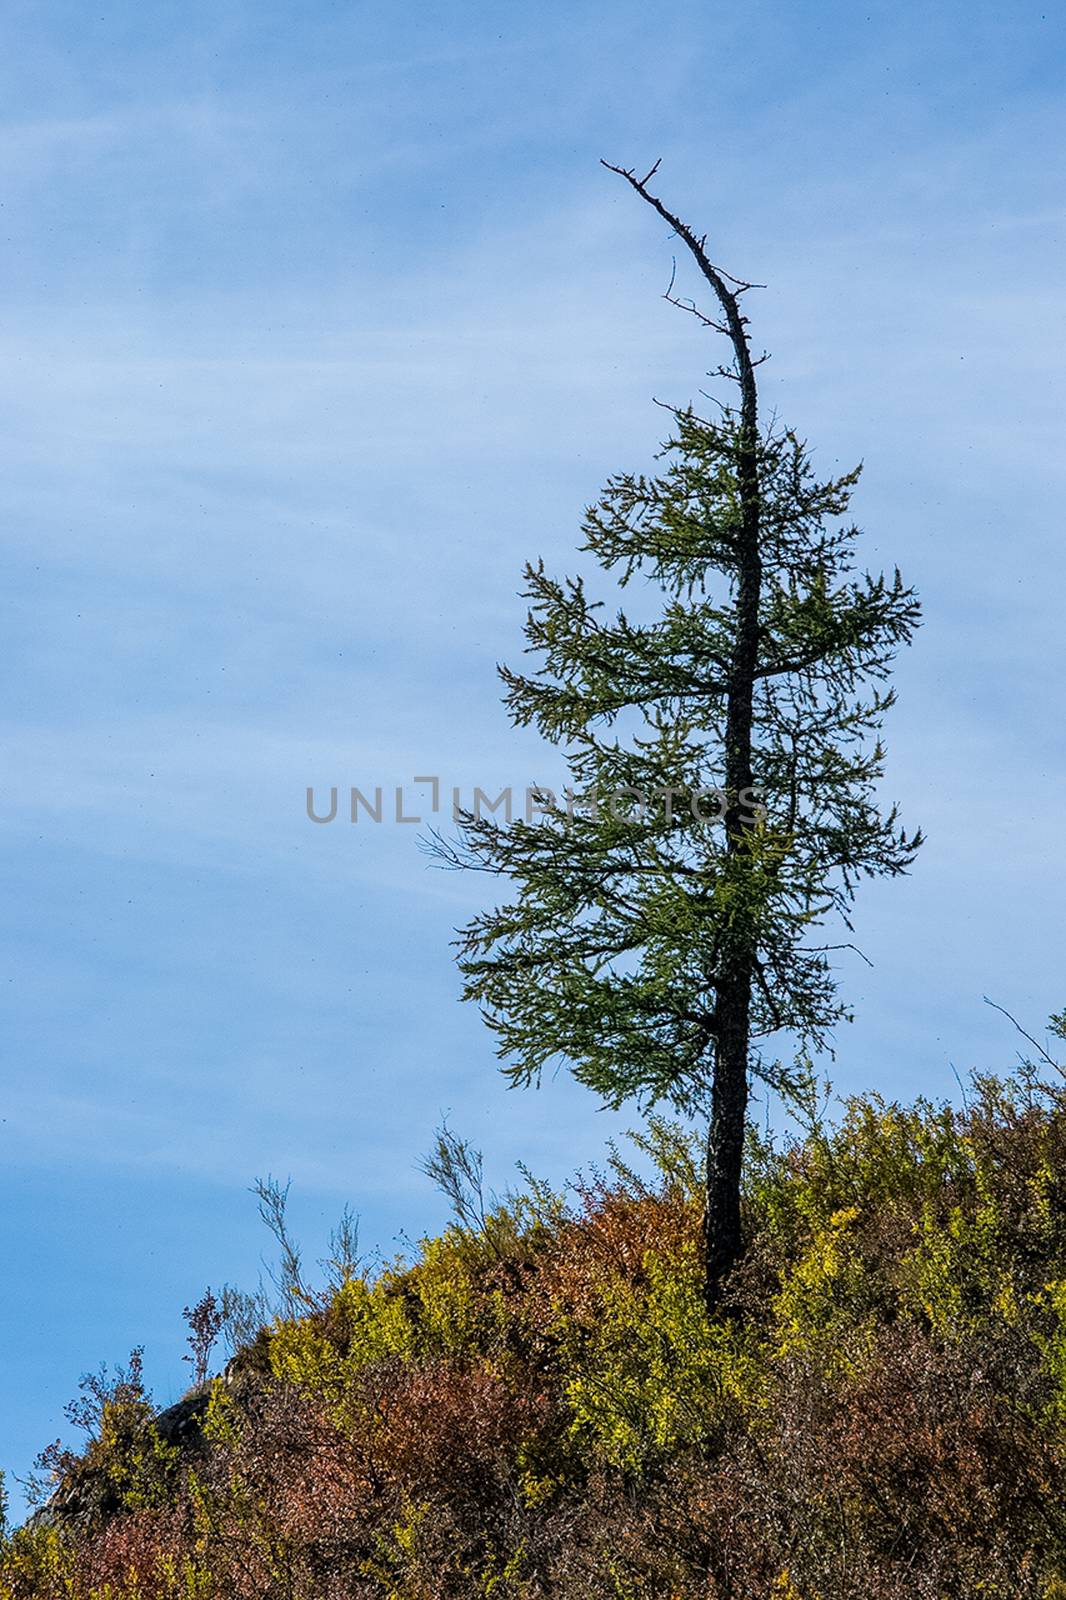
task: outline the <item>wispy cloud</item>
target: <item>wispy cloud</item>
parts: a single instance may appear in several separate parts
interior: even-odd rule
[[[825,470],[867,460],[855,507],[873,564],[898,562],[923,590],[928,624],[900,672],[902,699],[890,730],[890,789],[931,833],[912,880],[871,890],[860,909],[860,939],[878,966],[847,971],[860,1020],[841,1040],[840,1082],[950,1091],[952,1066],[1004,1062],[1013,1044],[979,999],[986,987],[1032,1022],[1059,1003],[1062,871],[1056,831],[1065,777],[1057,655],[1062,600],[1059,311],[1062,241],[1057,172],[1039,154],[1061,144],[1063,118],[1048,78],[1061,28],[985,6],[859,12],[828,1],[798,13],[768,2],[715,18],[691,0],[664,16],[635,5],[550,5],[533,20],[456,2],[408,16],[279,3],[99,15],[57,3],[15,10],[0,151],[5,247],[0,265],[0,412],[7,698],[0,730],[10,845],[1,993],[14,1060],[0,1111],[4,1170],[48,1175],[76,1203],[103,1167],[132,1208],[154,1172],[164,1210],[274,1167],[317,1192],[364,1200],[367,1238],[385,1239],[412,1207],[411,1162],[443,1108],[508,1162],[523,1151],[558,1176],[616,1124],[562,1078],[537,1098],[504,1094],[479,1020],[458,1006],[448,938],[484,887],[430,871],[402,830],[314,829],[301,814],[306,783],[397,782],[421,768],[461,782],[543,776],[543,756],[499,709],[493,664],[521,649],[517,574],[527,556],[572,568],[580,509],[611,470],[650,466],[664,420],[650,400],[696,397],[718,354],[661,301],[675,245],[595,159],[664,159],[663,187],[730,267],[769,282],[751,303],[757,337],[775,352],[764,372],[766,403],[808,435]],[[36,1287],[59,1327],[65,1234],[25,1201],[5,1218],[41,1264]],[[114,1274],[148,1297],[150,1269],[115,1236]]]

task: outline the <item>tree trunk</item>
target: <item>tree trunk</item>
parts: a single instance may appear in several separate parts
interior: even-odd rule
[[[705,1305],[712,1317],[720,1304],[725,1281],[741,1254],[740,1198],[749,1072],[750,1012],[755,963],[754,932],[742,893],[723,944],[716,985],[715,1018],[715,1054],[707,1148],[704,1260],[705,1264]],[[740,884],[744,880],[751,814],[740,798],[753,787],[752,760],[753,697],[759,638],[759,602],[761,583],[757,463],[754,429],[742,425],[738,465],[744,516],[737,585],[738,631],[730,675],[726,732],[727,852]]]
[[[736,593],[737,631],[728,676],[725,754],[727,855],[742,882],[752,813],[741,797],[753,787],[752,760],[753,706],[760,636],[761,558],[761,508],[756,378],[739,297],[751,285],[722,272],[708,257],[705,237],[699,237],[646,188],[659,163],[642,179],[632,171],[602,163],[618,174],[665,220],[685,244],[716,297],[724,323],[705,317],[691,302],[673,300],[730,338],[735,366],[729,375],[740,387],[740,409],[736,463],[741,516],[736,545]],[[714,1028],[715,1048],[705,1185],[704,1252],[704,1294],[708,1316],[713,1316],[720,1305],[725,1281],[741,1255],[740,1199],[749,1071],[751,994],[755,975],[755,937],[742,894],[722,948],[715,983]]]
[[[709,1317],[716,1314],[726,1282],[742,1251],[740,1201],[749,1076],[751,994],[755,973],[755,936],[750,913],[741,893],[721,954],[715,1006],[715,1057],[707,1151],[705,1228],[705,1303]],[[733,346],[742,402],[736,458],[742,518],[737,547],[736,592],[737,629],[729,676],[725,749],[727,807],[725,817],[728,859],[739,887],[745,877],[752,813],[741,797],[751,798],[754,691],[758,662],[762,569],[760,543],[761,532],[756,385],[747,340],[735,295],[722,285],[720,294]]]
[[[739,1259],[742,1247],[740,1198],[748,1084],[750,974],[739,971],[732,981],[721,983],[717,1005],[719,1033],[716,1042],[711,1111],[706,1152],[704,1239],[704,1298],[709,1317],[714,1314],[720,1304],[726,1280]]]

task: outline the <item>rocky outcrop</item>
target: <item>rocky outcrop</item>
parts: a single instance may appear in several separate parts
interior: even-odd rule
[[[239,1350],[217,1379],[197,1385],[171,1405],[151,1416],[145,1426],[152,1429],[163,1444],[177,1451],[183,1463],[192,1460],[206,1448],[203,1429],[215,1381],[221,1382],[237,1399],[244,1401],[261,1383],[263,1372],[269,1369],[268,1336],[264,1330],[251,1344]],[[75,1463],[46,1502],[27,1518],[27,1527],[51,1527],[66,1531],[78,1531],[118,1513],[123,1508],[118,1487],[95,1460],[91,1450]]]

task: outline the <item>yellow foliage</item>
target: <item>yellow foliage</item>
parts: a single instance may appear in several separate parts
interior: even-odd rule
[[[637,1285],[617,1277],[607,1279],[600,1288],[599,1316],[593,1329],[578,1331],[561,1318],[558,1331],[571,1368],[565,1388],[572,1412],[574,1435],[614,1465],[637,1470],[650,1455],[669,1454],[685,1444],[705,1437],[728,1415],[757,1405],[761,1373],[752,1336],[732,1324],[708,1325],[701,1293],[702,1281],[696,1249],[690,1248],[677,1260],[666,1260],[651,1251],[644,1258],[644,1282]]]
[[[773,1304],[777,1353],[782,1356],[823,1343],[842,1313],[853,1311],[855,1301],[863,1286],[862,1264],[856,1252],[850,1248],[847,1236],[859,1215],[858,1208],[850,1207],[833,1212],[824,1227],[817,1229],[807,1249],[785,1275]]]

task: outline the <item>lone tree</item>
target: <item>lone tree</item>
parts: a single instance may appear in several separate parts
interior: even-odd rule
[[[708,312],[667,290],[666,298],[730,341],[732,361],[716,370],[737,388],[714,421],[674,407],[661,476],[620,474],[585,515],[583,546],[623,588],[641,577],[656,599],[651,621],[604,611],[578,578],[555,579],[539,563],[525,567],[528,650],[539,664],[529,673],[500,668],[513,723],[534,726],[564,753],[572,784],[562,798],[541,794],[542,810],[512,825],[466,813],[457,844],[437,846],[452,862],[501,874],[516,887],[511,902],[474,918],[458,940],[466,996],[479,1002],[512,1082],[535,1083],[546,1064],[561,1061],[609,1103],[667,1101],[686,1111],[709,1109],[706,1163],[705,1295],[712,1314],[741,1250],[741,1175],[747,1101],[753,1071],[787,1087],[792,1072],[766,1056],[764,1041],[780,1033],[802,1054],[821,1047],[847,1009],[838,1000],[831,955],[846,944],[817,942],[828,919],[850,930],[849,911],[861,877],[904,873],[922,840],[876,803],[884,753],[877,734],[895,693],[882,687],[898,647],[909,640],[919,620],[918,600],[900,579],[853,572],[856,528],[842,521],[859,469],[829,482],[815,478],[805,444],[793,431],[759,425],[756,371],[741,299],[754,286],[715,267],[701,238],[650,193],[648,176],[602,163],[623,178],[687,247],[712,295]]]

